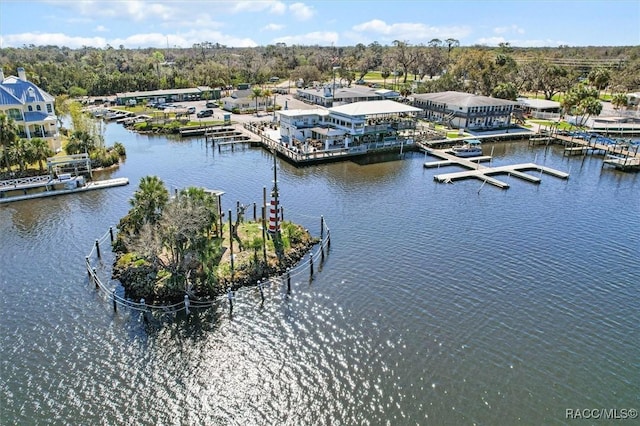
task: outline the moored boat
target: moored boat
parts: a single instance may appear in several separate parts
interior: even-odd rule
[[[482,155],[482,150],[481,141],[477,140],[468,140],[463,144],[454,146],[451,150],[453,154],[459,157],[471,157],[478,156]]]

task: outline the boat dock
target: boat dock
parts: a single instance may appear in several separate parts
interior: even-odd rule
[[[442,160],[424,163],[424,168],[437,168],[454,165],[458,165],[458,161],[454,160],[446,159]],[[491,161],[492,157],[490,156],[480,156],[476,157],[471,157],[474,163],[483,162],[487,162]],[[454,157],[457,159],[460,157]]]
[[[503,174],[514,176],[532,183],[540,184],[541,178],[523,172],[533,170],[566,180],[570,174],[561,171],[531,163],[526,163],[513,165],[493,167],[487,167],[480,164],[483,161],[487,161],[487,156],[479,157],[463,158],[450,154],[444,150],[438,150],[426,148],[425,151],[430,155],[444,159],[441,161],[429,162],[424,164],[424,168],[438,167],[442,165],[457,165],[469,169],[465,171],[435,175],[434,180],[438,182],[451,183],[454,181],[463,179],[474,178],[493,185],[502,189],[509,189],[509,184],[492,177],[492,175]],[[488,157],[489,161],[492,157]]]
[[[105,180],[85,182],[83,177],[79,176],[62,179],[51,179],[49,175],[43,175],[30,178],[16,179],[0,181],[0,204],[18,201],[69,194],[119,186],[123,186],[129,184],[128,178],[117,178]]]

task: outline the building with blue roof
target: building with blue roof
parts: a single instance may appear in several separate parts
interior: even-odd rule
[[[17,128],[19,137],[28,139],[37,138],[48,140],[51,147],[59,135],[58,121],[55,112],[54,106],[55,98],[31,82],[27,80],[24,68],[17,68],[18,76],[5,77],[2,69],[0,69],[0,112],[13,119]]]

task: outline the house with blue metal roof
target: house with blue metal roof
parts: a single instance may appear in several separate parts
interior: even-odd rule
[[[2,69],[0,69],[0,112],[11,118],[16,125],[19,137],[28,139],[39,138],[51,141],[59,136],[58,123],[54,108],[55,98],[31,82],[27,80],[24,68],[17,68],[18,76],[5,77]]]

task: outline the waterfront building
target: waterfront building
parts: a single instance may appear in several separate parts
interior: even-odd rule
[[[358,102],[325,109],[297,110],[288,110],[278,111],[280,126],[280,142],[287,147],[305,153],[338,149],[354,151],[360,147],[364,148],[374,145],[378,147],[397,145],[406,141],[413,141],[413,132],[416,127],[417,115],[421,109],[390,100],[381,100],[377,101]]]
[[[446,92],[419,94],[413,95],[413,105],[423,110],[427,120],[448,125],[453,128],[467,129],[472,131],[493,130],[508,128],[511,124],[511,116],[518,102],[467,93],[448,91]]]
[[[58,121],[55,112],[54,106],[55,98],[27,79],[25,69],[21,67],[17,69],[18,75],[5,77],[2,69],[0,69],[0,112],[13,119],[17,127],[18,137],[27,139],[41,138],[49,141],[50,145],[59,135]]]
[[[383,100],[393,100],[399,98],[400,94],[396,91],[385,89],[375,89],[365,86],[343,87],[341,84],[335,85],[327,83],[322,86],[318,86],[311,88],[298,88],[295,97],[300,100],[309,103],[326,107],[338,106],[350,103]]]
[[[225,97],[221,99],[223,109],[235,113],[243,113],[256,110],[256,104],[258,111],[262,110],[266,111],[268,106],[272,105],[272,99],[261,96],[257,98],[253,97],[253,91],[251,85],[245,83],[237,86],[236,90],[233,91],[230,96]]]
[[[524,116],[541,119],[560,119],[561,110],[561,106],[559,102],[543,99],[534,99],[522,97],[517,98],[518,107],[522,112]]]
[[[214,89],[207,86],[199,86],[192,88],[155,90],[151,91],[141,91],[117,93],[115,101],[119,105],[129,105],[144,102],[166,103],[173,102],[191,101],[207,99],[221,99],[221,89]]]

